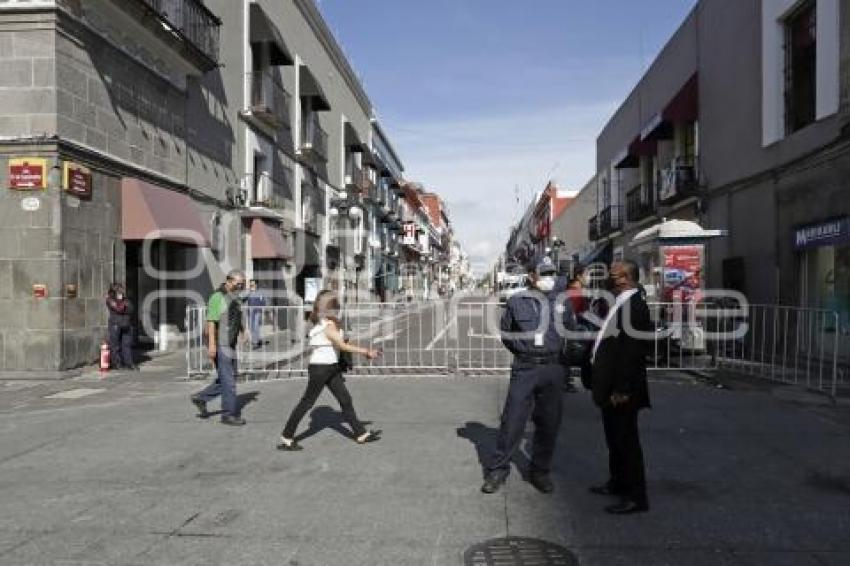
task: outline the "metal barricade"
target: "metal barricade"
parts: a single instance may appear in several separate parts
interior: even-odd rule
[[[649,370],[706,371],[731,370],[816,389],[835,396],[840,386],[850,385],[845,375],[850,353],[850,337],[841,331],[838,314],[832,311],[767,305],[725,307],[706,303],[653,303],[648,303],[653,323],[652,333],[638,337],[649,342]],[[355,355],[351,375],[435,375],[453,373],[461,375],[503,373],[509,370],[513,357],[502,345],[499,324],[504,307],[497,302],[474,297],[451,301],[376,303],[349,303],[343,307],[342,324],[345,336],[355,343],[382,351],[381,357],[371,361]],[[250,380],[306,376],[309,353],[307,339],[309,310],[303,306],[275,306],[271,307],[243,307],[248,337],[237,346],[240,378]],[[205,348],[205,307],[187,308],[187,363],[189,378],[211,375],[214,368]]]
[[[771,305],[748,305],[730,314],[727,310],[719,320],[718,331],[720,335],[717,351],[719,367],[780,382],[804,386],[810,389],[822,391],[834,397],[838,394],[839,386],[848,386],[848,378],[840,372],[847,369],[850,337],[842,333],[839,315],[836,311]],[[746,332],[742,333],[733,329],[746,324]]]

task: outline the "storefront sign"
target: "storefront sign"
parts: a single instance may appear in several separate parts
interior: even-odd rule
[[[47,186],[47,160],[40,158],[14,158],[9,160],[9,188],[19,190],[34,190],[45,189]]]
[[[800,227],[795,229],[794,238],[794,243],[795,249],[803,249],[822,246],[829,246],[843,243],[850,242],[850,217],[843,218]]]
[[[662,301],[666,302],[691,301],[697,301],[700,297],[700,291],[703,285],[702,276],[703,255],[704,247],[700,245],[689,245],[685,246],[664,246],[660,248],[663,264],[662,277]]]
[[[70,162],[65,162],[63,173],[63,188],[69,193],[82,198],[89,198],[91,195],[91,185],[92,177],[89,169],[81,165]]]
[[[416,227],[415,223],[404,223],[403,228],[403,244],[412,246],[416,244]]]

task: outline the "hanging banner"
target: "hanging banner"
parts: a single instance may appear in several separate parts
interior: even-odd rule
[[[38,190],[47,188],[47,160],[42,158],[28,158],[10,158],[8,164],[8,176],[9,180],[8,184],[9,188],[17,190]]]
[[[63,189],[69,193],[81,198],[91,198],[92,175],[89,169],[76,163],[65,161],[63,168]]]
[[[664,246],[660,247],[663,265],[662,302],[680,302],[699,301],[701,297],[701,291],[703,283],[702,276],[704,245],[686,245],[682,246]]]

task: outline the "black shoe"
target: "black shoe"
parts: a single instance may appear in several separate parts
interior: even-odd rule
[[[226,425],[235,426],[242,426],[246,424],[246,420],[244,418],[232,416],[225,416],[221,418],[221,423]]]
[[[548,474],[531,474],[528,481],[540,492],[547,494],[554,492],[555,488],[554,484]]]
[[[507,479],[507,473],[503,472],[492,472],[487,475],[481,489],[481,491],[486,494],[492,494],[498,491]]]
[[[633,500],[625,499],[620,502],[606,507],[605,510],[608,514],[623,515],[647,512],[649,509],[648,503],[644,502],[638,502]]]
[[[382,432],[381,430],[377,430],[373,431],[368,431],[366,437],[361,440],[355,439],[358,444],[364,444],[380,440]]]
[[[192,397],[190,399],[193,405],[195,405],[198,410],[197,416],[200,418],[205,419],[209,417],[209,413],[207,409],[207,405],[206,401]]]
[[[596,486],[591,486],[589,489],[590,492],[597,495],[610,496],[615,496],[620,495],[620,492],[609,483]]]
[[[293,440],[288,446],[286,443],[282,442],[279,443],[276,448],[281,451],[299,451],[303,450],[303,446],[302,446]]]

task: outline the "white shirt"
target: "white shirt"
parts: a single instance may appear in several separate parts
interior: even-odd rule
[[[330,340],[325,333],[328,323],[328,319],[322,319],[319,323],[310,330],[308,334],[309,340],[308,344],[311,349],[309,364],[314,365],[330,365],[338,363],[338,352]]]
[[[630,289],[617,295],[614,305],[610,309],[602,326],[596,337],[592,351],[591,360],[592,364],[595,360],[596,353],[603,339],[609,335],[609,326],[614,319],[618,310],[639,290],[635,288],[636,289]]]

